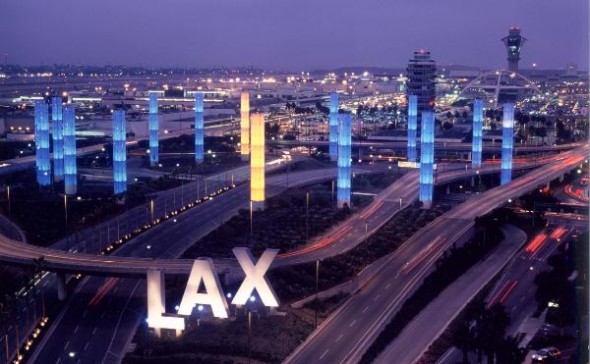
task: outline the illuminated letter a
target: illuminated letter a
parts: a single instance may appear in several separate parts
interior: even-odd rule
[[[211,259],[197,259],[194,263],[178,312],[181,315],[190,316],[194,307],[199,304],[210,306],[215,317],[222,318],[228,318],[227,310],[228,306],[219,281],[214,269],[213,263]],[[198,290],[202,280],[206,293],[199,293]]]

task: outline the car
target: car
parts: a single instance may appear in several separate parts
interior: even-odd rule
[[[554,347],[548,347],[539,350],[532,356],[533,362],[539,362],[543,363],[545,362],[549,362],[553,359],[558,358],[561,354],[560,350],[558,348]]]

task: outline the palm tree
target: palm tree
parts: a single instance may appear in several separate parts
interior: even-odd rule
[[[511,336],[507,336],[500,341],[496,353],[496,358],[498,363],[507,364],[520,364],[524,360],[525,354],[524,350],[519,347],[519,340],[515,337]]]
[[[463,357],[463,364],[469,364],[468,356],[469,352],[473,352],[475,349],[475,333],[474,329],[470,320],[462,320],[459,324],[456,330],[453,334],[452,341],[453,345],[462,351]]]
[[[14,321],[16,313],[14,298],[6,293],[0,300],[0,325],[2,329],[4,337],[6,356],[6,363],[8,364],[10,361],[10,356],[8,340],[8,331],[9,323]],[[17,351],[19,347],[18,338],[18,334],[16,337],[16,345]]]
[[[482,354],[485,354],[488,358],[489,363],[494,363],[495,354],[498,350],[504,337],[506,328],[507,328],[510,322],[510,318],[503,305],[496,304],[489,308],[480,306],[475,318],[476,322],[476,344],[478,356],[478,362],[481,362]]]

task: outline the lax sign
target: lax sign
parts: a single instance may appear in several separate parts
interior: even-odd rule
[[[148,326],[157,329],[171,329],[179,331],[185,330],[185,318],[180,316],[190,316],[194,307],[198,305],[206,305],[210,306],[214,317],[228,318],[228,304],[214,267],[213,261],[208,258],[199,258],[194,262],[178,311],[178,315],[165,315],[165,290],[164,273],[160,270],[148,270],[147,275]],[[269,307],[279,307],[276,296],[265,275],[278,252],[278,249],[266,249],[256,264],[248,248],[234,248],[233,252],[240,266],[246,275],[231,303],[235,305],[245,305],[255,288],[264,306]],[[204,293],[197,292],[202,282],[205,289]]]

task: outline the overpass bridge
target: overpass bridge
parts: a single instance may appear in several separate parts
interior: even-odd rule
[[[514,145],[514,154],[541,153],[559,152],[576,148],[582,146],[583,142],[549,146]],[[366,141],[353,141],[352,146],[358,148],[367,148],[371,147],[379,149],[391,149],[404,152],[407,150],[407,141],[403,140],[381,141],[370,140]],[[266,145],[280,147],[293,147],[302,146],[307,147],[328,146],[330,141],[302,141],[277,140],[273,141],[268,141]],[[472,152],[472,143],[450,142],[445,142],[435,141],[435,150],[438,152],[442,151],[451,152]],[[501,153],[501,143],[484,143],[482,152],[490,154],[492,153],[497,154]],[[416,148],[420,149],[420,143],[417,143]]]
[[[140,277],[144,277],[148,269],[158,269],[168,274],[188,274],[193,265],[193,260],[177,259],[157,259],[94,255],[73,253],[23,244],[12,240],[4,236],[0,236],[0,261],[13,265],[36,266],[36,260],[42,257],[44,261],[43,270],[47,270],[66,273],[83,273],[93,275],[106,275]],[[522,177],[505,186],[519,186],[510,197],[514,198],[527,192],[541,184],[546,183],[562,175],[583,162],[590,151],[590,145],[585,145],[574,150],[551,157],[545,160],[535,173],[535,178]],[[448,169],[444,171],[439,171],[436,183],[443,184],[479,174],[497,173],[500,167],[496,165],[490,165],[477,170],[465,169]],[[493,193],[497,188],[482,194],[477,198],[492,209],[505,203],[505,199],[497,199]],[[215,260],[216,266],[221,273],[238,267],[236,261],[232,259]],[[412,183],[407,184],[407,180],[402,181],[415,197],[417,189],[417,171],[410,171]],[[322,175],[313,179],[313,182],[335,178],[336,170],[322,171]],[[307,257],[303,254],[291,264],[298,264],[316,259],[315,251]],[[538,167],[537,162],[515,166],[515,169],[528,169]],[[285,265],[278,259],[275,264]],[[489,201],[483,196],[492,196]],[[504,192],[508,187],[502,186]],[[338,250],[331,255],[339,254]]]

